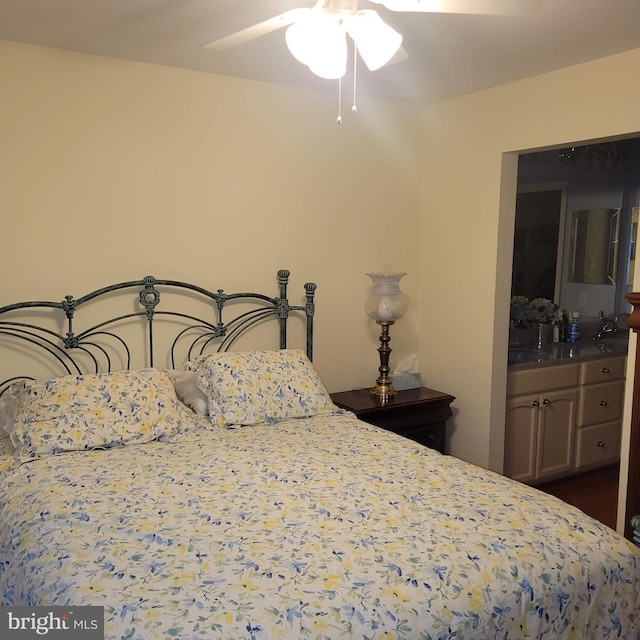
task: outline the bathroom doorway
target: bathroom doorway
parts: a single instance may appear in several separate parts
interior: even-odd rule
[[[634,256],[637,208],[640,203],[640,138],[574,147],[519,155],[512,286],[512,295],[549,298],[570,312],[576,312],[595,325],[601,310],[609,316],[631,311],[624,294],[631,292],[632,261]]]
[[[640,199],[640,139],[628,139],[601,144],[574,146],[558,150],[520,154],[518,168],[518,212],[544,207],[553,213],[538,215],[528,211],[521,220],[516,216],[512,286],[512,295],[549,298],[570,311],[577,311],[596,326],[599,310],[613,316],[632,310],[624,295],[633,290],[633,271]],[[572,211],[586,211],[606,209],[620,212],[613,244],[608,240],[606,255],[609,271],[600,281],[591,283],[570,275],[570,261],[582,256],[579,252],[569,250]],[[552,241],[538,247],[539,235],[530,228],[536,219],[557,240],[554,254]],[[555,190],[563,195],[546,194],[549,198],[521,195]],[[531,254],[522,262],[519,254],[526,249]],[[531,262],[530,273],[521,274]],[[611,491],[617,494],[617,482]],[[555,277],[552,275],[555,255]],[[604,234],[603,226],[597,234]],[[578,497],[577,506],[584,497]],[[606,231],[611,234],[610,225]]]

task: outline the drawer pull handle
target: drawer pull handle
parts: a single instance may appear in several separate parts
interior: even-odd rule
[[[534,400],[532,403],[533,408],[534,407],[538,407],[539,405],[539,404],[538,400]]]
[[[598,441],[597,444],[597,446],[602,448],[603,447],[605,446],[605,443],[601,441]]]
[[[602,369],[602,373],[605,374],[606,374],[610,373],[610,369],[606,367],[603,367]]]
[[[602,400],[600,402],[600,406],[605,407],[606,407],[608,403],[606,402],[608,401]]]
[[[551,404],[551,401],[549,399],[545,398],[543,401],[544,406],[545,405],[547,405]]]

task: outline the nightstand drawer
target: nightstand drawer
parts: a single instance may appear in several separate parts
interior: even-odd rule
[[[383,402],[378,398],[371,396],[368,389],[361,389],[330,394],[335,405],[352,412],[363,421],[393,432],[445,454],[446,440],[446,421],[452,414],[450,404],[454,400],[453,396],[432,389],[421,388],[397,391],[397,395]]]
[[[413,428],[398,430],[391,428],[387,429],[393,431],[404,437],[415,441],[421,444],[438,451],[444,454],[446,445],[446,426],[444,420],[443,422],[427,427],[420,426]]]
[[[429,404],[430,405],[419,404],[396,407],[390,410],[365,411],[357,414],[360,419],[403,435],[405,431],[418,429],[431,425],[443,425],[452,414],[449,404],[451,400],[443,399]]]

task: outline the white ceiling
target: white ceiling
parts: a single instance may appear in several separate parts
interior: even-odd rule
[[[640,47],[640,0],[546,0],[536,13],[522,17],[395,13],[362,0],[359,8],[376,8],[385,21],[402,33],[409,58],[374,72],[358,66],[358,94],[427,103],[468,93]],[[315,0],[0,0],[0,38],[94,54],[205,72],[336,91],[336,82],[317,78],[291,56],[285,46],[283,29],[225,52],[203,49],[204,44],[294,7],[313,6]]]

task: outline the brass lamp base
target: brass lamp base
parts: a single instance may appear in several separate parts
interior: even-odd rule
[[[392,351],[389,346],[390,339],[389,328],[395,322],[390,320],[375,320],[381,327],[381,334],[379,339],[381,344],[378,350],[380,357],[379,376],[376,381],[376,385],[370,390],[370,395],[378,398],[382,401],[392,398],[397,394],[397,390],[393,387],[392,380],[390,376],[389,360],[389,356]]]
[[[380,398],[382,400],[389,398],[396,397],[397,391],[393,386],[391,380],[385,381],[380,378],[376,382],[376,386],[370,389],[370,395]]]

